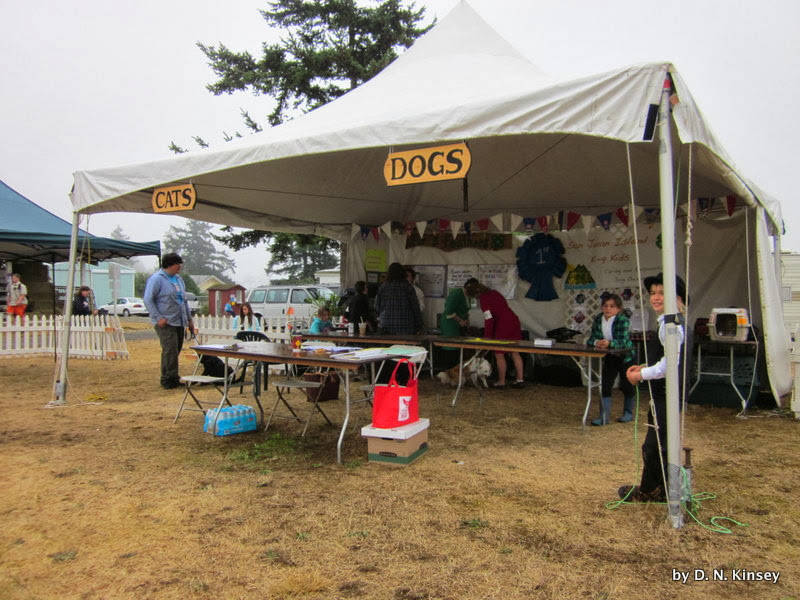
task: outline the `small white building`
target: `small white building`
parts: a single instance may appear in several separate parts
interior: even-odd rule
[[[785,326],[788,332],[800,331],[800,253],[786,252],[781,253],[782,273],[783,309]]]
[[[319,285],[334,287],[340,286],[340,280],[341,274],[340,269],[329,269],[327,270],[315,271],[315,277]]]

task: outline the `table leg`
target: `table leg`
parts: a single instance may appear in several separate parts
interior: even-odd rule
[[[229,390],[229,382],[228,369],[229,357],[225,356],[224,359],[224,376],[223,395],[217,408],[214,420],[210,429],[210,432],[215,435],[216,433],[216,424],[224,404],[226,403],[230,405],[228,398]]]
[[[451,402],[451,406],[455,407],[456,402],[462,386],[463,372],[463,355],[464,349],[463,347],[459,349],[459,374],[457,387]]]
[[[702,351],[702,347],[699,343],[697,346],[697,376],[695,382],[689,390],[687,394],[687,401],[690,396],[699,383],[702,375],[702,360],[701,355]]]
[[[343,423],[337,443],[337,463],[342,464],[341,455],[341,449],[345,432],[349,421],[350,413],[350,404],[351,400],[350,395],[350,387],[349,370],[344,368],[345,388],[346,409]]]
[[[587,418],[590,408],[591,403],[592,383],[592,358],[590,355],[587,359],[587,371],[586,375],[587,379],[587,400],[582,420],[582,426],[585,427]]]
[[[746,411],[749,395],[747,399],[741,394],[736,385],[734,379],[734,348],[731,344],[729,352],[730,352],[729,359],[729,377],[731,386],[734,390],[737,395],[740,399],[742,407],[742,412]],[[756,367],[754,363],[753,369],[755,370]],[[750,392],[752,392],[752,388],[751,386]]]
[[[266,364],[262,362],[256,362],[254,365],[254,373],[253,394],[260,413],[260,423],[263,428],[265,423],[265,419],[263,407],[260,401],[261,392],[266,388],[266,379],[268,371],[268,368]],[[262,388],[262,376],[264,379],[264,388]]]

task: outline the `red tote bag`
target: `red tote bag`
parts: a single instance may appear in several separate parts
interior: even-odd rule
[[[406,359],[401,359],[396,366],[387,385],[375,384],[374,389],[372,426],[376,428],[388,429],[410,424],[418,420],[418,380],[416,376],[414,363]],[[396,379],[397,371],[402,363],[406,363],[410,373],[409,379],[406,385],[399,385]]]

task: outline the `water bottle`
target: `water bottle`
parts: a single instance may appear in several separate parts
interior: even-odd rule
[[[353,322],[348,322],[347,327],[347,334],[350,336],[354,336],[355,331]]]

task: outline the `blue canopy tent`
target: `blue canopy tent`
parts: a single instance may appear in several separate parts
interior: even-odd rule
[[[4,215],[0,223],[0,260],[13,261],[23,260],[53,263],[69,260],[71,230],[72,224],[39,206],[4,183],[0,180],[0,214]],[[135,256],[160,255],[160,241],[139,243],[95,236],[81,230],[78,234],[78,249],[80,260],[94,263],[116,257],[129,258]]]

